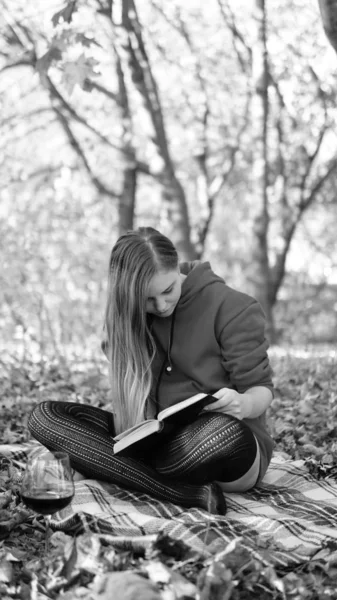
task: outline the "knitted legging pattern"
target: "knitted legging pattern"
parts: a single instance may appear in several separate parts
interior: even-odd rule
[[[246,473],[253,464],[256,457],[257,449],[255,437],[247,425],[241,421],[228,415],[208,411],[203,413],[194,421],[167,437],[166,444],[156,450],[155,457],[151,462],[156,470],[167,477],[186,478],[189,482],[200,483],[211,481],[231,482],[237,480]]]
[[[129,456],[113,455],[113,427],[111,414],[99,408],[69,402],[47,401],[39,404],[33,411],[29,418],[28,427],[33,436],[42,444],[50,450],[63,450],[69,453],[72,467],[87,477],[104,480],[132,490],[149,494],[159,499],[188,507],[196,506],[215,514],[226,514],[226,502],[221,489],[217,484],[208,480],[207,484],[197,485],[184,481],[170,479],[159,473],[151,466],[143,461],[135,459],[131,452]]]

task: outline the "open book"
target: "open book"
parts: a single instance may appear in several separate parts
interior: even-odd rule
[[[114,437],[115,442],[114,449],[115,454],[143,440],[146,448],[146,442],[145,438],[164,431],[168,429],[172,431],[172,426],[182,426],[194,420],[206,405],[208,405],[218,400],[213,396],[203,393],[199,393],[176,404],[166,408],[159,412],[156,418],[146,420],[128,429],[122,433]]]

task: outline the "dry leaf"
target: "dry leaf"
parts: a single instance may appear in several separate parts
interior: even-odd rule
[[[8,560],[4,559],[3,558],[0,562],[0,582],[10,584],[13,578],[13,569],[12,565]]]
[[[114,572],[107,575],[104,582],[104,588],[97,596],[98,600],[111,600],[115,598],[119,600],[161,600],[161,595],[159,590],[155,584],[147,579],[131,571],[126,571],[122,572]]]
[[[157,584],[160,584],[168,586],[174,591],[174,596],[177,600],[181,598],[189,597],[195,597],[197,590],[196,586],[190,582],[182,575],[176,571],[170,568],[162,562],[153,560],[146,563],[144,567],[151,581]]]

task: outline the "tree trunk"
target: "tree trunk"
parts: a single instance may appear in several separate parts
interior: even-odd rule
[[[119,236],[130,230],[134,229],[134,220],[136,199],[137,177],[137,167],[123,168],[123,179],[121,196],[119,201],[118,210],[118,234]]]
[[[268,251],[269,210],[268,203],[268,114],[269,110],[268,89],[268,62],[266,40],[267,35],[266,20],[266,11],[265,0],[255,0],[256,35],[253,46],[252,57],[252,84],[253,90],[251,109],[253,149],[252,180],[253,193],[252,252],[252,265],[249,279],[252,285],[252,292],[262,305],[267,317],[267,334],[272,342],[274,335],[273,317],[269,294],[270,280],[270,273]]]
[[[189,261],[197,258],[197,253],[195,248],[192,244],[190,239],[191,233],[190,224],[185,195],[184,191],[178,179],[174,176],[163,178],[162,201],[163,199],[163,211],[161,221],[161,226],[165,232],[168,229],[170,238],[177,249],[179,256],[182,261]]]
[[[128,95],[121,60],[116,45],[115,47],[116,63],[118,82],[118,103],[123,131],[122,137],[125,154],[121,157],[123,165],[123,178],[122,189],[118,207],[118,225],[119,235],[125,234],[125,232],[134,228],[134,219],[136,200],[137,176],[138,171],[137,166],[136,154],[133,142],[133,129]]]
[[[144,44],[141,25],[138,16],[134,0],[122,0],[121,13],[118,20],[127,35],[121,39],[133,83],[143,99],[144,105],[149,115],[153,130],[148,136],[152,138],[162,162],[161,180],[163,187],[164,221],[170,231],[172,240],[175,244],[182,259],[189,260],[195,258],[195,249],[191,241],[191,231],[187,204],[184,190],[176,175],[168,144],[159,94],[156,82],[153,76],[151,67]]]
[[[337,0],[318,0],[319,7],[321,15],[323,26],[326,36],[336,52],[337,52]]]

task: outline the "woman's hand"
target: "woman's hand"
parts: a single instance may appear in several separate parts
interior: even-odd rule
[[[233,416],[240,420],[246,418],[255,418],[263,414],[268,408],[273,397],[272,391],[270,389],[263,386],[256,386],[247,390],[243,393],[240,393],[232,389],[227,388],[223,388],[212,394],[217,400],[217,401],[207,406],[204,410],[220,412]]]
[[[243,410],[243,395],[232,389],[227,388],[223,388],[212,394],[218,400],[204,408],[204,410],[219,412],[231,415],[241,420],[246,416]]]

